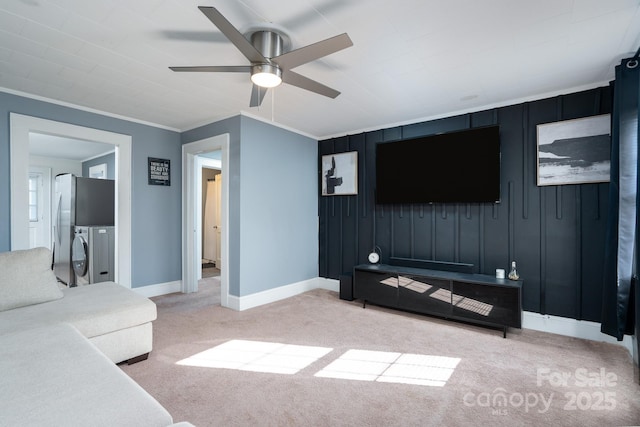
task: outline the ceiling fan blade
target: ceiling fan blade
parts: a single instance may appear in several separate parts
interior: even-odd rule
[[[284,82],[291,85],[316,93],[331,98],[335,98],[341,93],[338,91],[328,87],[314,80],[308,78],[289,70],[285,70],[282,77]]]
[[[199,6],[199,8],[207,17],[240,51],[250,62],[264,63],[268,61],[215,7]]]
[[[173,71],[178,72],[251,72],[251,66],[176,66],[172,67],[168,67]]]
[[[263,87],[258,86],[254,84],[252,86],[251,98],[250,103],[250,107],[255,107],[260,106],[265,96],[268,89]]]
[[[347,33],[342,34],[295,50],[293,50],[271,59],[282,68],[288,70],[331,54],[354,45]]]

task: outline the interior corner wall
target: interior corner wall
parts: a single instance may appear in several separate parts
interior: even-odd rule
[[[241,276],[240,297],[318,277],[317,193],[317,177],[316,173],[317,141],[290,131],[250,118],[243,116],[241,128],[242,135],[241,154],[242,171],[241,187],[241,228],[240,232],[241,258],[240,272]]]
[[[354,265],[366,262],[367,255],[375,245],[380,247],[384,263],[391,257],[401,257],[472,263],[478,273],[494,274],[496,268],[508,268],[513,259],[523,280],[523,309],[528,311],[596,322],[600,322],[604,250],[609,183],[537,187],[537,125],[547,123],[610,113],[612,108],[612,95],[609,86],[551,98],[446,118],[319,141],[316,169],[319,174],[322,155],[357,151],[359,191],[357,196],[319,197],[319,269],[321,277],[338,279],[341,274],[351,273]],[[495,124],[500,126],[501,150],[501,202],[497,204],[440,204],[378,205],[374,204],[375,184],[375,156],[377,144],[402,139]]]
[[[4,126],[0,126],[0,252],[10,250],[11,223],[10,219],[11,201],[9,152],[10,142],[9,112],[128,135],[132,136],[132,146],[131,257],[131,282],[133,288],[154,284],[171,282],[181,279],[181,228],[175,224],[181,224],[181,159],[180,136],[177,132],[115,118],[12,94],[0,92],[0,117],[4,117]],[[171,187],[148,186],[147,171],[147,157],[165,158],[171,160]]]
[[[182,133],[182,143],[186,144],[225,133],[230,134],[229,170],[225,176],[229,183],[229,295],[240,297],[318,277],[317,195],[314,190],[317,186],[316,165],[317,141],[266,123],[240,115]]]
[[[185,144],[198,141],[218,135],[229,134],[229,161],[228,170],[223,173],[229,185],[228,205],[229,217],[229,235],[228,252],[229,270],[228,275],[229,281],[228,285],[229,295],[240,296],[240,242],[235,236],[240,236],[240,197],[241,167],[240,155],[241,139],[240,116],[236,116],[203,126],[181,133],[181,143]]]

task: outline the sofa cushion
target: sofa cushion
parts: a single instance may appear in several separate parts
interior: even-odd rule
[[[113,282],[102,282],[84,286],[63,289],[64,298],[46,303],[7,311],[0,313],[0,335],[14,331],[44,326],[52,323],[63,322],[69,323],[76,327],[85,337],[89,338],[140,325],[155,320],[157,316],[155,303],[149,299],[133,291]]]
[[[71,325],[61,323],[44,327],[0,336],[0,408],[0,426],[166,426],[172,424],[172,417],[157,401],[98,350]]]
[[[58,285],[57,280],[51,268],[52,254],[49,249],[41,247],[27,250],[20,250],[0,253],[0,311],[56,300],[62,298],[63,294]]]

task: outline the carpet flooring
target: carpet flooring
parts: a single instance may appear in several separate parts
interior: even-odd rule
[[[216,268],[213,263],[208,267],[203,264],[202,271],[202,278],[204,279],[217,276],[220,276],[220,269]]]
[[[219,278],[202,279],[198,293],[167,295],[155,298],[159,317],[154,323],[154,349],[147,361],[120,367],[163,405],[177,421],[189,421],[197,426],[512,426],[516,425],[591,426],[640,425],[640,392],[629,353],[620,346],[528,330],[510,330],[506,340],[501,331],[368,305],[364,310],[360,302],[342,302],[334,291],[315,290],[284,300],[240,312],[220,307]]]

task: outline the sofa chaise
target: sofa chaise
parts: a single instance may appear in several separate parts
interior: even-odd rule
[[[51,251],[45,248],[0,253],[0,373],[0,425],[41,426],[125,426],[164,426],[173,425],[172,417],[157,401],[122,371],[116,364],[125,361],[132,363],[146,359],[152,348],[152,323],[157,314],[155,305],[151,300],[113,282],[106,282],[71,288],[60,288],[51,269]],[[191,424],[181,423],[176,425],[187,426]]]

